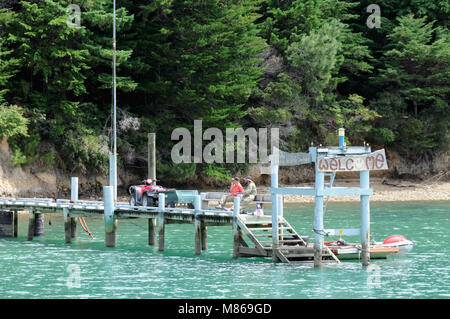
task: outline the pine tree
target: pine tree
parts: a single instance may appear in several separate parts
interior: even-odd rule
[[[312,140],[321,143],[330,135],[335,135],[335,129],[345,121],[351,121],[351,118],[345,119],[354,111],[346,110],[347,106],[355,105],[354,101],[363,101],[363,98],[352,95],[353,79],[359,75],[371,72],[372,68],[369,62],[371,57],[366,40],[361,33],[355,33],[346,21],[356,17],[350,12],[358,3],[335,0],[292,0],[286,1],[268,0],[263,8],[262,32],[268,43],[275,47],[284,59],[285,68],[277,78],[268,78],[269,85],[260,89],[263,93],[256,89],[252,103],[259,105],[250,109],[254,121],[256,114],[279,114],[272,118],[284,127],[281,135],[287,142],[291,151],[305,150]],[[270,87],[291,87],[290,93],[278,98],[269,94]],[[364,106],[358,104],[361,109],[368,111]]]
[[[145,58],[141,69],[145,74],[138,89],[143,91],[148,96],[146,100],[152,107],[152,114],[171,117],[174,126],[185,122],[192,123],[194,119],[202,118],[205,125],[223,128],[231,125],[243,115],[241,109],[262,72],[257,66],[257,55],[262,49],[262,40],[257,35],[257,29],[253,23],[257,16],[254,12],[254,8],[249,1],[187,1],[158,2],[145,6],[138,25],[140,44],[136,49],[136,54]],[[151,54],[142,53],[151,49]]]
[[[383,61],[385,66],[375,80],[384,89],[373,105],[389,118],[397,117],[397,120],[386,121],[387,127],[396,133],[396,140],[401,150],[407,153],[413,151],[415,155],[422,155],[431,150],[439,149],[448,144],[448,126],[450,110],[448,103],[450,89],[448,85],[448,79],[450,75],[450,46],[448,29],[434,27],[434,22],[426,23],[426,17],[417,18],[413,14],[398,18],[398,24],[388,36],[391,49],[385,53]],[[394,104],[390,101],[399,101]]]
[[[70,24],[68,7],[73,1],[21,1],[13,13],[4,11],[0,15],[1,19],[7,19],[9,14],[14,14],[14,18],[4,29],[4,37],[8,50],[13,50],[20,63],[15,75],[8,80],[12,98],[8,102],[22,105],[31,115],[30,119],[33,133],[37,140],[49,141],[55,145],[70,166],[84,171],[89,167],[94,168],[104,166],[108,160],[102,146],[107,147],[107,140],[99,136],[104,125],[98,119],[106,119],[110,109],[112,78],[111,74],[112,30],[112,4],[107,0],[83,2],[81,8],[81,23],[79,27]],[[123,8],[118,13],[118,29],[128,24],[133,20]],[[128,78],[119,76],[118,87],[127,90],[133,89],[133,82]],[[119,65],[131,55],[131,50],[117,50]],[[27,140],[17,142],[25,148]],[[103,116],[101,110],[106,111]]]

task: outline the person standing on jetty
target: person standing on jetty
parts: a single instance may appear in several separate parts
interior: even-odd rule
[[[242,212],[244,213],[248,213],[247,209],[252,202],[254,201],[255,197],[257,194],[257,189],[255,184],[252,180],[250,176],[247,176],[244,180],[244,190],[243,197],[241,200],[241,204]]]
[[[238,193],[239,194],[240,194],[244,192],[244,189],[241,184],[240,181],[239,177],[235,177],[234,179],[233,177],[232,183],[230,189],[230,194],[228,195],[224,195],[220,201],[220,205],[216,208],[224,208],[225,204],[230,201],[234,201],[234,197],[236,197]]]

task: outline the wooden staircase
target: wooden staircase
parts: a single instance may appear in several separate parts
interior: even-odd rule
[[[295,230],[283,217],[279,217],[278,226],[279,231],[278,233],[279,247],[274,250],[272,246],[272,216],[259,217],[246,215],[240,215],[237,219],[238,236],[239,237],[235,255],[241,257],[272,257],[275,252],[277,259],[285,263],[298,262],[312,262],[314,259],[314,250],[313,245],[309,243],[309,237],[301,237]],[[336,256],[325,246],[322,253],[322,262],[339,262]],[[247,243],[246,238],[250,240],[250,243]]]

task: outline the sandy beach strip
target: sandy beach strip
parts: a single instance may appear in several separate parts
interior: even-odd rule
[[[404,201],[450,201],[450,182],[441,182],[433,184],[417,184],[402,182],[390,182],[390,184],[397,184],[398,186],[387,185],[380,182],[375,182],[370,185],[374,192],[375,193],[369,197],[371,201],[383,202]],[[290,195],[285,195],[284,198],[285,202],[290,203],[314,203],[314,196]],[[329,196],[329,202],[345,202],[360,201],[360,196],[355,195],[351,196]],[[334,186],[339,187],[359,187],[359,182],[353,182],[337,181]],[[306,187],[304,186],[314,187],[314,184],[305,184],[303,185],[289,185],[291,187]],[[264,187],[258,190],[258,193],[263,192],[268,192],[268,188]],[[288,185],[280,185],[280,187],[288,186]]]
[[[371,201],[383,202],[406,201],[450,201],[450,182],[421,183],[407,182],[399,180],[372,180],[370,186],[375,193],[369,197]],[[314,196],[292,195],[284,195],[284,203],[314,203]],[[329,202],[347,202],[360,201],[360,196],[355,195],[351,196],[329,196]],[[359,181],[355,180],[336,180],[333,186],[338,187],[359,187]],[[314,183],[303,183],[305,184],[289,185],[279,184],[279,187],[314,187]],[[258,194],[269,194],[269,186],[257,186]],[[224,192],[224,190],[202,190],[202,192]]]

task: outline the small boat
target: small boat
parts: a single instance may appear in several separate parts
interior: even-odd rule
[[[389,256],[394,255],[403,256],[412,249],[414,243],[401,235],[391,235],[382,242],[375,242],[369,245],[370,257],[372,259],[385,259]],[[324,243],[340,260],[361,259],[361,244],[355,243],[347,243],[341,239],[337,241],[326,242]]]
[[[356,260],[361,258],[361,244],[355,244],[351,243],[341,246],[335,246],[327,245],[334,254],[341,260]],[[371,259],[385,259],[389,256],[393,254],[398,253],[399,249],[398,247],[378,247],[371,245],[369,246],[370,256]]]
[[[388,237],[381,243],[375,243],[379,245],[377,246],[384,247],[398,247],[398,250],[397,255],[399,255],[403,256],[410,251],[413,247],[414,243],[402,235],[392,235]]]

